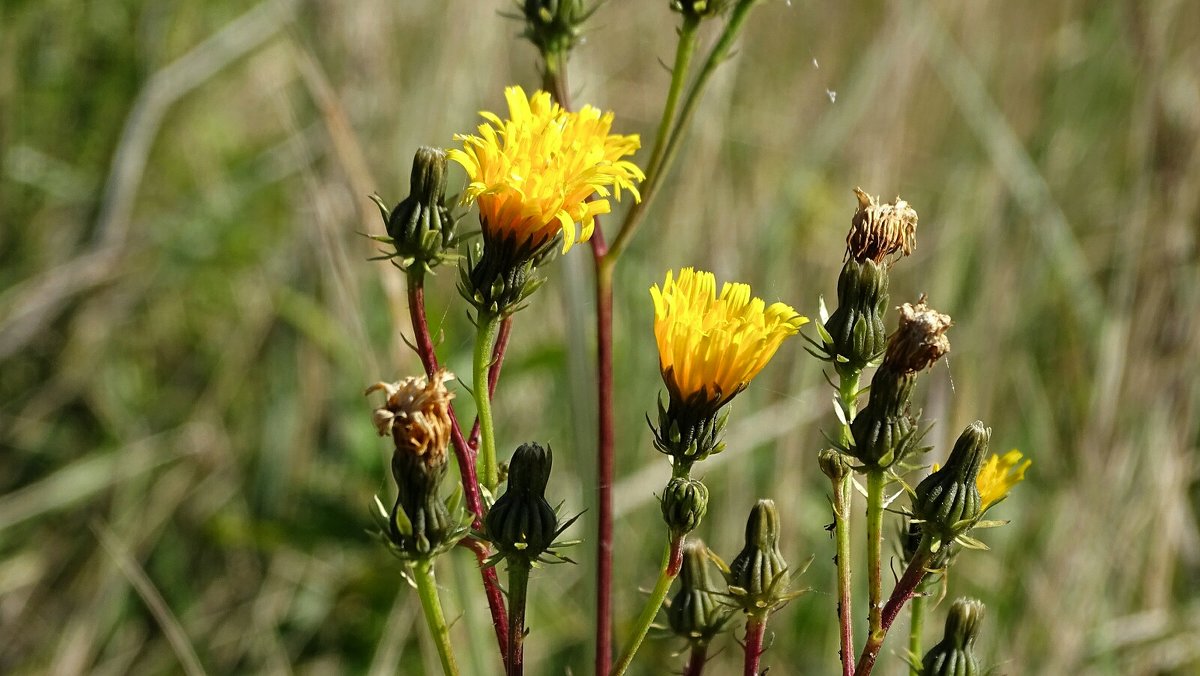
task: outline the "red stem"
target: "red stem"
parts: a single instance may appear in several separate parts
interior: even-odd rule
[[[868,637],[855,669],[854,676],[869,676],[878,656],[888,630],[904,606],[916,593],[927,572],[925,567],[930,557],[927,546],[923,545],[920,551],[909,564],[884,607],[881,614],[881,626],[879,631]]]
[[[502,658],[506,658],[509,632],[504,598],[495,568],[482,566],[491,553],[485,544],[468,537],[462,542],[474,552],[481,567],[481,576]],[[419,356],[428,376],[432,376],[439,367],[425,312],[423,273],[410,271],[408,275],[408,295],[410,315]],[[451,436],[459,467],[467,506],[474,516],[473,527],[481,531],[484,511],[475,468],[475,453],[466,442],[451,403],[449,411],[452,425]],[[495,388],[489,381],[489,391]],[[494,365],[497,376],[500,370]]]
[[[707,644],[694,644],[691,649],[690,655],[682,676],[701,676],[707,660]]]
[[[747,619],[745,645],[744,676],[758,676],[760,659],[763,649],[763,640],[765,632],[766,618],[758,619],[751,617]]]
[[[681,570],[683,559],[683,547],[686,537],[679,537],[672,540],[670,544],[670,552],[667,569],[667,573],[671,578],[677,577]]]

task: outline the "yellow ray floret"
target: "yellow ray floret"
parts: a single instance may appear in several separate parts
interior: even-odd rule
[[[977,476],[976,484],[980,494],[982,509],[986,509],[1008,495],[1011,489],[1023,480],[1026,471],[1033,461],[1024,458],[1021,452],[1014,449],[1002,455],[994,454],[989,457]]]
[[[529,99],[521,87],[513,86],[504,90],[510,114],[507,120],[487,111],[479,113],[488,121],[478,127],[478,135],[456,135],[455,139],[463,143],[463,150],[449,150],[449,158],[463,166],[471,180],[464,194],[464,203],[477,202],[485,240],[514,237],[517,244],[535,248],[551,240],[561,229],[565,252],[576,242],[591,238],[596,215],[610,212],[609,194],[619,199],[623,189],[641,201],[635,184],[645,178],[642,170],[631,161],[620,159],[634,153],[640,146],[639,136],[609,134],[614,114],[587,105],[574,114],[558,106],[547,92],[538,91]]]
[[[750,286],[738,283],[725,283],[718,297],[713,273],[683,268],[677,278],[668,270],[662,289],[655,285],[651,288],[655,315],[655,335],[659,351],[661,372],[671,393],[683,401],[691,400],[698,395],[709,404],[721,405],[745,388],[773,356],[785,338],[793,335],[809,320],[784,303],[774,303],[768,307],[762,299],[751,297]]]

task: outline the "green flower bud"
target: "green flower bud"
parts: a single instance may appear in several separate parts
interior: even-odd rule
[[[658,402],[658,426],[651,424],[654,435],[654,445],[661,452],[672,457],[676,468],[685,472],[695,463],[724,450],[725,445],[722,439],[728,420],[728,408],[713,410],[710,405],[697,405],[693,402],[678,402],[672,397],[668,406],[664,406],[661,397]]]
[[[916,446],[918,439],[917,421],[910,413],[910,401],[915,382],[915,376],[881,368],[873,375],[869,402],[851,423],[851,431],[854,442],[851,452],[855,458],[868,467],[886,468],[904,459]]]
[[[984,614],[985,609],[982,603],[974,599],[960,598],[952,604],[947,617],[943,639],[926,654],[922,661],[922,676],[972,676],[983,673],[973,652],[973,648]]]
[[[916,488],[914,502],[914,516],[922,522],[923,531],[937,541],[948,542],[966,530],[981,513],[981,498],[976,483],[976,479],[988,450],[991,431],[977,420],[967,427],[959,437],[945,465],[924,479]]]
[[[669,528],[672,540],[685,536],[697,527],[706,513],[709,495],[707,487],[699,480],[683,477],[675,477],[670,480],[660,500],[663,517]]]
[[[859,372],[884,351],[888,339],[884,321],[888,299],[888,272],[884,266],[871,260],[859,261],[850,258],[844,265],[838,280],[838,306],[823,327],[833,342],[824,346],[825,351],[838,367]]]
[[[710,575],[709,562],[709,552],[703,542],[693,539],[684,544],[680,577],[680,587],[667,608],[668,625],[673,633],[687,640],[694,645],[705,645],[730,626],[732,618],[729,607],[722,604]]]
[[[536,443],[528,443],[519,447],[510,460],[506,492],[498,498],[484,519],[484,533],[504,557],[519,557],[534,561],[550,547],[559,532],[557,515],[544,496],[552,464],[552,452]]]
[[[582,24],[594,10],[585,10],[583,0],[523,0],[522,9],[526,24],[526,30],[524,37],[534,44],[542,54],[563,53],[569,52],[579,37]]]
[[[444,202],[447,182],[447,155],[440,149],[422,146],[415,154],[412,167],[409,196],[389,211],[376,199],[386,224],[387,232],[396,253],[389,257],[401,259],[401,268],[414,264],[431,268],[446,260],[454,257],[456,222]]]
[[[697,19],[703,19],[717,16],[725,12],[732,4],[731,0],[671,0],[670,5],[671,10],[682,14],[686,17]]]
[[[727,577],[731,593],[745,612],[751,615],[763,615],[790,598],[787,594],[790,578],[788,566],[779,549],[780,522],[775,503],[768,499],[759,500],[751,512],[747,522],[744,547],[730,565]]]
[[[844,454],[833,449],[825,449],[818,453],[818,463],[822,472],[834,482],[839,482],[851,473],[852,470],[849,462]]]

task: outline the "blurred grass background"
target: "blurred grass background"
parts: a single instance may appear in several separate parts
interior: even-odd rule
[[[499,109],[505,84],[537,85],[536,57],[499,0],[308,2],[6,0],[0,7],[0,659],[0,673],[432,673],[437,667],[415,599],[388,553],[366,535],[371,494],[388,494],[387,444],[373,435],[364,386],[421,370],[404,341],[403,281],[357,232],[380,229],[368,193],[403,198],[413,150],[474,128],[477,109]],[[1200,5],[1186,0],[764,3],[708,93],[675,173],[618,273],[616,313],[618,408],[617,636],[622,637],[655,573],[661,527],[655,497],[668,472],[642,421],[659,388],[647,290],[670,267],[699,264],[815,315],[818,296],[832,297],[856,184],[887,199],[901,193],[921,214],[916,255],[894,268],[894,303],[922,294],[956,319],[951,358],[922,380],[938,458],[965,424],[979,417],[993,427],[996,450],[1019,447],[1035,460],[1029,479],[999,511],[1012,525],[984,535],[995,551],[962,555],[948,589],[988,603],[981,654],[1007,674],[1200,674],[1200,534],[1197,527],[1200,268]],[[825,482],[813,460],[834,420],[819,366],[793,340],[735,406],[728,451],[701,467],[714,499],[701,535],[727,558],[737,551],[746,512],[757,496],[774,496],[783,509],[789,560],[816,559],[804,581],[816,589],[772,619],[771,673],[834,673],[837,637]],[[551,491],[576,512],[593,501],[590,263],[582,250],[559,261],[551,282],[519,317],[497,397],[501,448],[534,439],[552,444],[558,457]],[[663,1],[610,0],[597,11],[573,60],[575,99],[618,111],[618,131],[652,135],[666,88],[676,20]],[[590,671],[591,525],[584,516],[579,566],[555,566],[536,575],[531,600],[530,674]],[[460,550],[438,564],[466,673],[498,672],[472,557]],[[430,316],[450,368],[469,373],[470,326],[445,271],[430,290]],[[639,674],[677,671],[676,642],[656,641],[642,653]],[[710,672],[732,673],[741,650],[729,639]],[[940,633],[941,608],[930,619],[927,645]]]

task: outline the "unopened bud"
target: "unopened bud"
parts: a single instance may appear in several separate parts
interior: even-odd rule
[[[824,449],[818,453],[818,463],[821,471],[835,483],[840,481],[850,474],[852,470],[850,463],[844,454],[832,449]]]
[[[984,605],[975,599],[960,598],[951,605],[947,617],[943,639],[927,653],[922,661],[922,676],[975,676],[982,673],[973,648],[985,611]]]
[[[984,457],[987,453],[991,431],[977,420],[967,427],[959,437],[945,465],[924,479],[916,488],[914,502],[914,515],[919,519],[926,534],[937,540],[948,542],[967,529],[981,512],[981,500],[976,481]]]
[[[765,614],[790,598],[787,593],[789,582],[788,566],[779,549],[780,524],[778,512],[772,499],[759,500],[751,512],[747,522],[744,548],[731,563],[727,577],[731,593],[745,612],[751,615]]]
[[[670,530],[672,541],[693,531],[700,523],[707,509],[709,495],[707,487],[699,480],[683,477],[674,477],[668,484],[660,500],[660,505],[664,519]]]
[[[824,327],[832,342],[824,347],[830,358],[854,371],[860,371],[883,352],[888,341],[884,320],[888,298],[888,273],[886,267],[871,260],[860,261],[851,259],[844,264],[838,280],[838,306],[830,316]]]
[[[557,515],[544,496],[552,464],[552,454],[549,448],[535,443],[528,443],[519,447],[510,461],[506,492],[498,498],[484,519],[484,533],[504,557],[518,556],[533,561],[550,547],[559,531]]]
[[[447,156],[441,149],[423,146],[415,153],[411,175],[409,196],[395,206],[389,213],[375,197],[385,220],[387,232],[395,251],[394,258],[399,258],[403,268],[414,264],[429,268],[454,257],[456,222],[444,202],[447,183]]]
[[[687,640],[694,645],[705,645],[730,626],[731,614],[715,592],[716,588],[710,575],[708,550],[702,541],[691,539],[683,547],[679,589],[672,599],[667,610],[668,624],[673,633]]]

